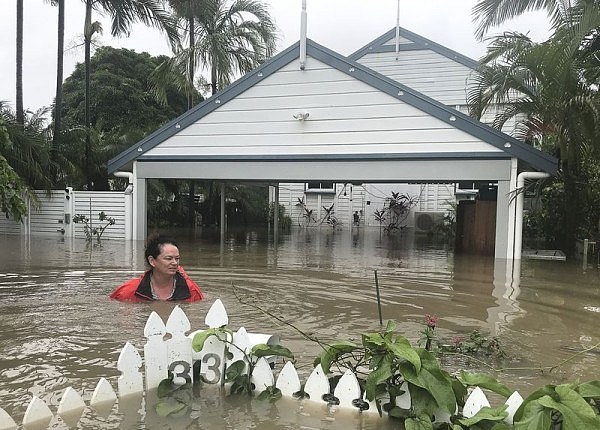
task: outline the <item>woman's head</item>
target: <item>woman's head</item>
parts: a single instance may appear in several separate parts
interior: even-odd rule
[[[170,245],[178,249],[179,248],[177,243],[174,239],[167,236],[162,235],[158,234],[153,235],[149,236],[146,242],[145,253],[145,261],[149,266],[153,266],[152,262],[157,259],[163,250],[166,245]],[[178,254],[176,258],[179,258]]]

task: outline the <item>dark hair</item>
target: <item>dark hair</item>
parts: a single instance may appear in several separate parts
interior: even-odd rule
[[[159,234],[153,234],[147,238],[145,250],[145,260],[148,265],[149,263],[149,257],[157,258],[165,244],[169,244],[179,248],[178,244],[173,238]]]

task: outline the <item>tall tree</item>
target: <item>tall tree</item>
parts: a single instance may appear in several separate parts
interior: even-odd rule
[[[128,34],[134,22],[139,22],[157,27],[165,32],[169,40],[174,44],[178,37],[171,15],[161,6],[160,0],[85,0],[84,47],[86,80],[85,81],[85,127],[87,131],[85,141],[85,161],[86,173],[91,166],[90,94],[91,54],[91,45],[93,36],[102,30],[100,22],[92,22],[92,10],[110,15],[111,20],[111,35],[116,36]],[[91,175],[88,175],[87,188],[92,190],[93,186]]]
[[[17,6],[16,15],[17,22],[16,23],[16,116],[17,124],[24,125],[23,87],[23,0],[17,0],[16,5]]]
[[[60,139],[61,127],[61,117],[63,74],[64,70],[63,62],[64,56],[64,40],[65,18],[65,5],[64,0],[53,0],[53,4],[58,6],[57,42],[57,57],[56,80],[56,89],[54,109],[53,142],[52,147],[54,150],[58,147],[58,143]]]
[[[197,11],[201,6],[201,1],[197,0],[168,0],[168,3],[175,13],[179,21],[183,23],[182,34],[182,40],[187,39],[187,48],[188,54],[186,76],[188,85],[183,86],[187,92],[188,102],[188,110],[192,108],[194,104],[193,94],[195,69],[195,18]]]
[[[573,252],[578,224],[585,200],[585,185],[581,180],[581,162],[594,144],[600,129],[600,105],[595,84],[600,76],[593,53],[587,53],[582,49],[582,39],[576,34],[583,34],[581,27],[571,25],[572,21],[568,19],[547,42],[533,43],[525,34],[507,33],[494,39],[486,55],[481,61],[483,65],[476,86],[468,95],[472,113],[479,118],[491,104],[499,104],[504,107],[496,117],[493,125],[499,128],[509,119],[517,119],[518,132],[516,137],[555,153],[560,159],[561,178],[564,183],[565,199],[562,206],[564,223],[560,245],[571,256]]]
[[[473,7],[473,15],[475,20],[478,24],[476,31],[476,36],[481,39],[487,32],[491,28],[523,14],[528,11],[541,10],[546,10],[551,19],[553,27],[557,27],[565,15],[567,11],[581,1],[575,0],[481,0]]]
[[[204,0],[198,15],[196,54],[201,62],[209,69],[210,77],[211,94],[215,94],[218,90],[228,85],[236,75],[248,73],[272,55],[276,46],[276,27],[266,7],[260,1],[252,0],[235,0],[231,3],[227,0]]]
[[[92,90],[89,101],[94,108],[90,112],[90,142],[92,150],[88,170],[83,179],[79,176],[68,178],[71,186],[84,186],[90,176],[96,189],[108,189],[108,178],[106,168],[106,161],[137,142],[163,124],[175,118],[186,110],[186,99],[184,93],[179,91],[173,86],[167,87],[167,104],[161,104],[154,97],[149,77],[152,71],[168,57],[162,56],[156,57],[126,49],[117,49],[106,46],[97,49],[90,62],[93,70],[89,84]],[[71,161],[81,167],[86,166],[85,158],[78,155],[85,152],[84,148],[85,134],[80,126],[85,119],[85,65],[79,62],[71,75],[64,80],[63,110],[62,114],[64,127],[63,138],[58,150],[67,156],[74,157]]]

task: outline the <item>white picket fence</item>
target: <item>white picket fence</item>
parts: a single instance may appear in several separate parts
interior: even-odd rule
[[[118,401],[123,402],[131,398],[140,398],[149,391],[157,388],[160,382],[168,376],[169,371],[173,373],[175,383],[192,382],[194,362],[201,361],[200,376],[205,383],[223,385],[226,367],[237,360],[246,360],[252,346],[263,343],[275,344],[279,341],[278,337],[265,334],[249,333],[241,326],[229,340],[233,346],[228,349],[233,357],[227,358],[227,344],[214,335],[207,338],[201,351],[195,352],[192,347],[192,339],[199,330],[186,335],[191,329],[189,319],[180,307],[176,305],[166,323],[153,311],[148,319],[143,332],[147,340],[144,346],[144,360],[132,343],[126,343],[118,357],[117,368],[122,374],[117,381],[116,392],[107,379],[100,378],[87,404],[79,393],[71,387],[65,389],[58,405],[56,414],[71,427],[76,426],[88,406],[100,417],[106,417]],[[304,384],[304,391],[309,397],[297,401],[327,404],[333,414],[339,409],[361,413],[378,413],[376,405],[370,402],[367,411],[354,404],[357,399],[365,400],[356,375],[349,371],[344,372],[332,393],[328,378],[319,364],[314,369]],[[286,362],[276,377],[270,364],[265,358],[260,358],[253,369],[251,380],[255,387],[255,392],[259,393],[272,386],[280,389],[283,396],[292,398],[302,387],[298,373],[292,362]],[[49,406],[37,396],[33,396],[22,419],[22,427],[32,430],[48,428],[55,415]],[[482,408],[491,404],[480,387],[475,387],[467,399],[461,414],[468,418],[473,416]],[[221,301],[217,298],[204,319],[208,328],[216,328],[228,325],[228,315]],[[508,416],[505,420],[511,424],[514,414],[524,400],[516,391],[506,400]],[[0,406],[0,430],[16,430],[18,426],[13,418]],[[396,401],[399,407],[408,409],[412,403],[407,389]],[[323,397],[328,394],[333,394],[339,401],[339,405],[331,406]],[[436,421],[449,421],[450,414],[437,411]],[[167,333],[172,337],[165,340]]]

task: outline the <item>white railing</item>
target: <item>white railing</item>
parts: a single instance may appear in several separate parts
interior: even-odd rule
[[[126,343],[118,357],[117,368],[122,374],[117,381],[116,393],[107,379],[100,378],[87,404],[79,393],[71,387],[65,388],[55,414],[72,427],[76,426],[86,409],[91,408],[98,417],[106,417],[117,402],[126,402],[131,399],[139,399],[140,403],[143,395],[157,388],[160,382],[168,377],[169,371],[173,373],[175,383],[192,382],[194,362],[201,361],[200,376],[205,383],[225,385],[224,377],[227,366],[238,360],[246,360],[253,346],[262,343],[273,344],[278,342],[278,337],[264,334],[248,333],[242,326],[233,335],[231,341],[232,346],[228,351],[227,344],[214,335],[207,338],[201,351],[195,352],[192,347],[192,339],[199,330],[186,335],[191,329],[189,319],[180,307],[176,305],[166,323],[153,311],[148,319],[143,332],[147,340],[144,346],[144,360],[132,343]],[[376,405],[372,401],[366,411],[354,404],[357,399],[365,400],[356,375],[348,370],[340,379],[332,393],[328,377],[318,364],[305,382],[303,391],[309,396],[297,401],[327,404],[333,414],[338,409],[360,413],[378,413]],[[281,395],[292,398],[302,387],[297,371],[292,362],[286,362],[276,376],[268,361],[263,357],[258,360],[250,377],[257,394],[273,386],[281,390]],[[33,396],[22,419],[23,426],[29,430],[45,429],[49,426],[55,415],[47,404],[37,396]],[[467,399],[461,414],[467,418],[473,417],[482,407],[491,405],[480,387],[475,387]],[[218,298],[210,308],[205,318],[205,323],[209,329],[228,325],[228,316],[222,303]],[[508,416],[505,421],[512,424],[512,417],[524,400],[516,391],[506,400]],[[0,406],[0,430],[14,430],[18,428],[16,421]],[[410,395],[407,388],[404,393],[396,399],[396,404],[402,408],[408,409],[411,405]],[[339,401],[339,405],[331,406],[323,397],[327,394],[333,394]],[[450,414],[437,411],[435,420],[449,422]],[[227,351],[232,354],[231,358],[227,358]],[[167,333],[171,337],[165,340]]]

